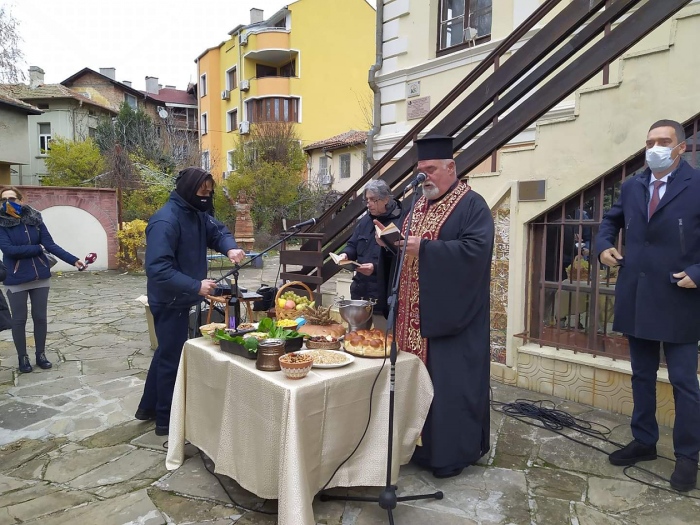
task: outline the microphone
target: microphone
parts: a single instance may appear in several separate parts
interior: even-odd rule
[[[314,225],[318,222],[316,218],[312,218],[297,224],[294,225],[290,228],[299,229],[305,227],[305,226]]]
[[[411,183],[410,183],[404,188],[404,192],[408,191],[409,189],[413,189],[424,182],[427,178],[426,174],[422,172],[419,172]]]

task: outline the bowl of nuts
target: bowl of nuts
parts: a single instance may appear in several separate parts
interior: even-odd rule
[[[313,364],[313,357],[307,354],[292,352],[279,357],[280,367],[288,379],[299,379],[305,377],[311,369]]]

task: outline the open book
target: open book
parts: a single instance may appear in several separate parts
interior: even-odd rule
[[[391,223],[387,227],[382,228],[377,224],[375,222],[375,230],[377,235],[387,244],[391,246],[396,242],[404,238],[399,228],[395,224]]]
[[[360,264],[355,261],[345,259],[341,259],[340,256],[330,251],[329,255],[335,264],[340,265],[355,265],[360,266]]]

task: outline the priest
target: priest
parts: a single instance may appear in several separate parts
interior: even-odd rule
[[[490,280],[494,235],[494,224],[490,209],[485,200],[457,177],[451,137],[432,135],[416,141],[418,158],[417,171],[425,173],[426,179],[422,185],[422,195],[416,203],[407,240],[396,243],[398,247],[406,242],[406,257],[401,271],[395,327],[395,337],[399,350],[415,354],[423,361],[429,372],[434,386],[434,398],[422,432],[421,441],[413,456],[413,462],[431,470],[436,478],[456,477],[466,467],[473,464],[489,450],[490,422],[489,398],[490,356]],[[387,249],[383,255],[391,258],[393,249],[376,240]]]

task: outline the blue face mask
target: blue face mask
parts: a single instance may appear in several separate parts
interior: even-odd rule
[[[22,206],[16,202],[6,201],[2,206],[2,210],[6,212],[7,214],[12,216],[15,215],[19,216],[21,212]]]

